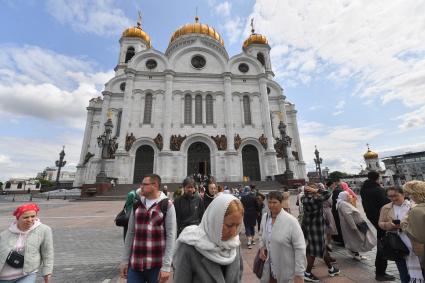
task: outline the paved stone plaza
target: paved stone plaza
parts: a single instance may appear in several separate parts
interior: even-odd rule
[[[50,201],[34,199],[41,207],[40,218],[42,222],[53,228],[55,252],[54,282],[63,283],[85,282],[89,283],[100,282],[104,283],[111,282],[126,282],[118,277],[118,266],[123,245],[122,234],[122,229],[114,225],[113,219],[123,206],[123,201],[101,201],[97,202],[60,200],[56,199]],[[317,260],[316,266],[312,271],[324,282],[374,282],[374,251],[367,254],[368,260],[358,262],[348,257],[344,249],[338,247],[332,255],[337,259],[341,272],[340,276],[329,278],[324,264],[321,260]],[[0,195],[0,230],[4,230],[13,219],[11,215],[15,207],[23,201],[28,201],[28,196],[19,196],[14,203]],[[244,271],[242,283],[258,282],[252,271],[252,263],[257,249],[248,250],[242,235],[242,248],[244,260]],[[398,277],[398,273],[394,264],[390,262],[388,272]],[[294,204],[294,198],[291,198],[293,212],[297,210]],[[37,282],[42,282],[40,277]]]

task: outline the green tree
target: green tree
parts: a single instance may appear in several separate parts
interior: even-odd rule
[[[332,172],[328,175],[328,179],[331,181],[338,181],[338,180],[343,178],[347,176],[348,176],[348,174],[343,172],[338,171],[334,171]]]

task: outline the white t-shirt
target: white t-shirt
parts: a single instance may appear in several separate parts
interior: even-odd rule
[[[149,210],[153,204],[157,203],[159,200],[159,198],[153,199],[149,199],[145,198],[145,206],[147,210]]]

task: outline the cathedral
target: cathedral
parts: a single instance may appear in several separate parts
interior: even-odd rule
[[[165,184],[180,182],[186,176],[195,174],[212,175],[220,182],[262,181],[273,179],[275,175],[283,174],[288,163],[295,179],[305,179],[306,175],[297,123],[297,111],[294,104],[287,101],[282,88],[275,80],[270,57],[270,47],[266,37],[255,32],[253,24],[251,33],[242,45],[242,52],[229,58],[223,39],[213,27],[203,23],[196,17],[195,22],[183,25],[173,33],[165,53],[157,50],[152,46],[150,36],[142,29],[140,16],[137,25],[124,30],[120,39],[120,51],[114,77],[106,83],[101,97],[91,99],[87,108],[87,117],[81,153],[74,186],[96,183],[96,177],[101,170],[110,178],[121,184],[138,184],[146,173],[158,173]],[[283,121],[289,141],[285,154],[278,126]],[[289,163],[283,159],[287,156]]]

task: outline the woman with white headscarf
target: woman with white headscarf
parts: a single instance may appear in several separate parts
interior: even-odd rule
[[[194,225],[186,227],[182,232],[177,240],[175,253],[173,261],[174,269],[174,282],[186,282],[184,283],[196,282],[211,283],[216,282],[237,283],[241,282],[243,267],[243,263],[240,252],[240,245],[239,234],[242,222],[244,210],[242,203],[234,196],[227,194],[221,194],[211,202],[204,214],[200,225],[196,226]]]
[[[374,246],[376,246],[377,241],[365,219],[356,207],[352,205],[351,195],[347,192],[344,191],[338,194],[337,205],[336,205],[340,220],[341,228],[344,240],[345,246],[349,252],[350,252],[354,259],[359,260],[366,259],[360,255],[359,252],[366,252],[372,250]]]

